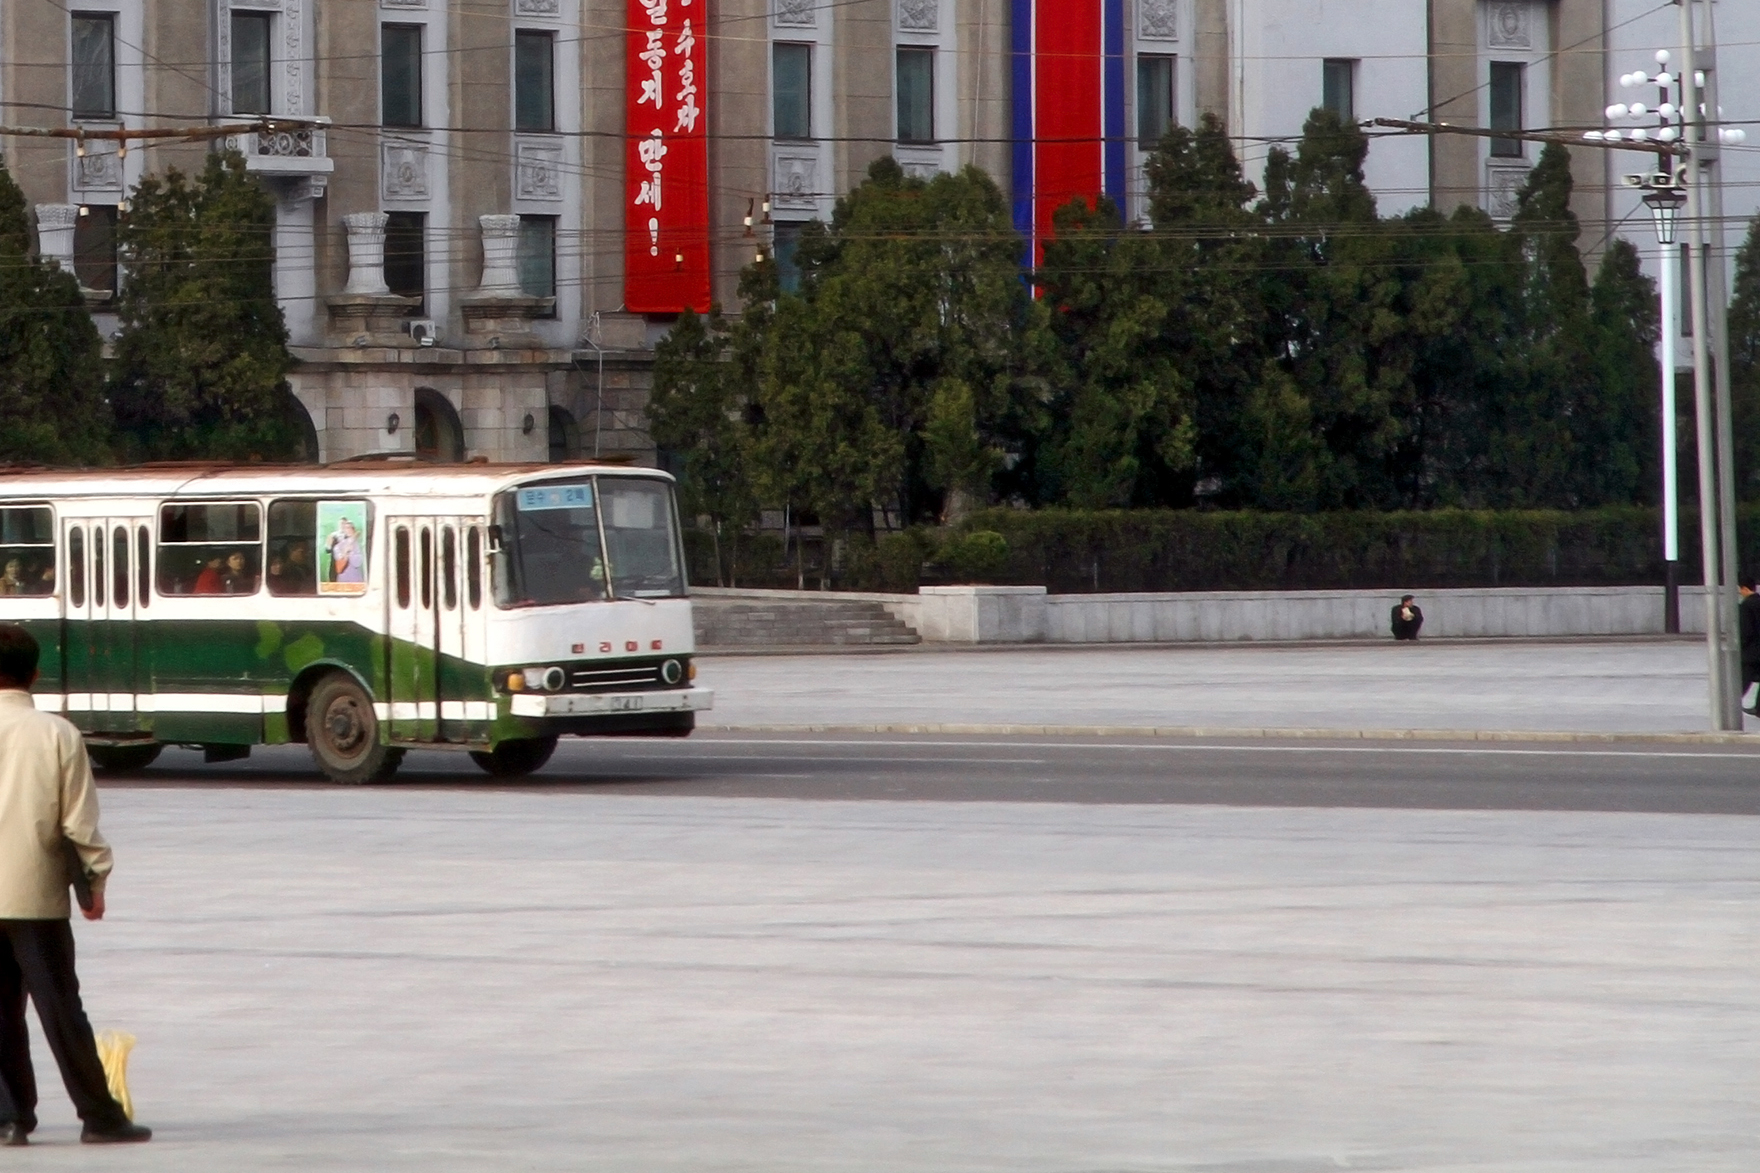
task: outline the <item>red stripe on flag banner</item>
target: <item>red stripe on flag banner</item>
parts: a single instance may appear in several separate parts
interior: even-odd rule
[[[1100,0],[1037,0],[1035,26],[1035,158],[1035,229],[1041,240],[1051,235],[1053,213],[1075,197],[1091,202],[1103,188],[1102,149],[1102,16]]]

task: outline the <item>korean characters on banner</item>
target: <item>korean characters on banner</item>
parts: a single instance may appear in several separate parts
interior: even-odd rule
[[[625,280],[625,306],[632,312],[675,313],[687,308],[706,313],[711,299],[708,187],[706,84],[707,0],[628,0]]]

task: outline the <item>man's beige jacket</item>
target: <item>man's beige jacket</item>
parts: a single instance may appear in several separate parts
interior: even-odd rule
[[[88,759],[80,733],[62,717],[37,711],[27,691],[3,688],[0,692],[0,919],[67,919],[72,913],[63,836],[75,843],[95,891],[101,889],[113,865],[111,849],[98,831],[98,801]]]

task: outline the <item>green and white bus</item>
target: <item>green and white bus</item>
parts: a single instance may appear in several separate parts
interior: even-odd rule
[[[28,627],[45,649],[36,705],[63,714],[82,730],[94,765],[107,771],[143,770],[167,744],[201,748],[211,762],[246,757],[253,745],[304,742],[324,774],[340,783],[388,779],[408,748],[462,749],[492,776],[517,776],[542,767],[562,735],[688,736],[713,694],[694,685],[692,614],[671,477],[652,470],[600,465],[431,465],[389,460],[322,467],[167,465],[96,471],[0,470],[0,619]]]

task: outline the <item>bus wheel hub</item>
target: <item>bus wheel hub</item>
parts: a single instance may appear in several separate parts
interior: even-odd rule
[[[362,739],[363,731],[361,722],[354,706],[344,699],[332,705],[326,716],[326,726],[332,743],[337,749],[345,751],[354,749]]]

